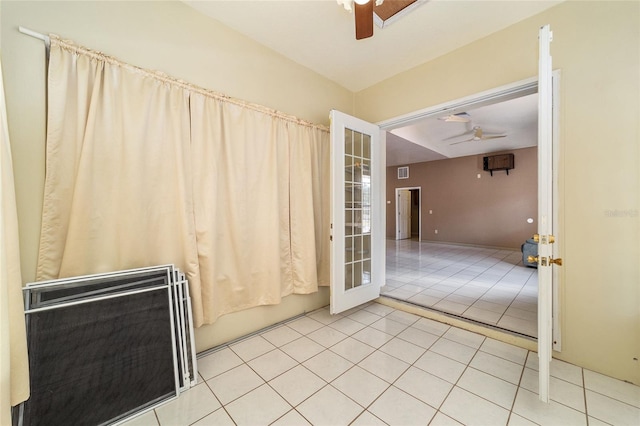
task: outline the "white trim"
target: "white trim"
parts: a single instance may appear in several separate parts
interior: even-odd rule
[[[560,92],[561,70],[555,70],[552,75],[553,89],[553,164],[552,168],[553,172],[552,184],[553,186],[553,228],[557,243],[553,247],[553,258],[560,258],[559,244],[563,244],[559,234],[561,229],[559,213],[559,176],[560,154],[560,128],[559,124],[560,116]],[[559,268],[553,268],[553,331],[552,335],[553,339],[553,351],[561,352],[562,347],[560,313],[560,279]]]
[[[513,83],[458,99],[433,106],[376,123],[383,130],[390,130],[409,125],[426,118],[434,118],[462,112],[469,109],[483,106],[516,98],[537,92],[538,80],[536,77]]]
[[[552,338],[553,332],[552,309],[553,265],[547,261],[553,257],[553,244],[544,241],[548,236],[553,234],[553,188],[552,183],[553,169],[553,115],[552,60],[550,54],[550,46],[552,35],[549,25],[544,25],[539,32],[539,40],[538,125],[538,232],[541,240],[538,246],[538,362],[539,401],[549,403],[550,364],[552,356]]]
[[[399,212],[397,200],[399,194],[399,190],[418,190],[418,194],[419,204],[418,208],[419,216],[418,221],[419,241],[423,240],[422,239],[422,201],[421,186],[414,186],[412,187],[403,187],[395,188],[395,238],[397,241],[397,234],[399,226],[398,220]]]

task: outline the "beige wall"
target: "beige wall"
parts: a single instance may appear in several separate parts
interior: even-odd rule
[[[22,275],[25,282],[34,281],[40,226],[44,172],[45,115],[45,71],[43,42],[21,34],[16,27],[22,26],[44,33],[54,33],[138,66],[161,71],[186,81],[242,99],[271,107],[317,123],[328,125],[328,111],[333,108],[348,112],[352,111],[353,94],[340,86],[207,18],[180,2],[161,1],[127,2],[4,1],[0,2],[1,26],[1,46],[10,133],[14,163],[20,234]],[[288,297],[281,305],[240,312],[212,326],[200,328],[197,335],[198,351],[300,313],[328,304],[328,292],[326,288],[313,295]]]
[[[541,25],[550,24],[554,34],[551,50],[555,69],[561,69],[560,100],[560,214],[559,249],[565,264],[560,270],[560,316],[562,336],[562,352],[553,356],[640,385],[640,229],[639,225],[640,169],[639,119],[640,115],[640,2],[569,1],[545,12],[356,94],[356,115],[371,121],[379,121],[531,77],[537,74],[537,31]]]
[[[397,167],[388,167],[387,172],[387,200],[392,202],[387,205],[387,238],[395,238],[395,214],[396,204],[395,189],[405,187],[421,187],[422,240],[519,249],[521,244],[537,231],[537,148],[508,151],[514,154],[515,168],[507,175],[505,171],[495,171],[492,176],[483,169],[483,155],[463,157],[429,162],[410,164],[409,179],[397,180]],[[527,218],[534,218],[534,223],[528,225]]]

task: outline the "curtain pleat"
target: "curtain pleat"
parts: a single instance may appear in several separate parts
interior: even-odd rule
[[[39,280],[168,263],[173,263],[188,273],[196,326],[214,322],[220,315],[260,305],[280,303],[282,297],[294,293],[305,294],[317,291],[318,285],[329,285],[329,132],[255,105],[232,100],[156,73],[144,71],[53,37],[49,73],[49,106],[47,144],[47,166],[42,228],[37,275]]]
[[[29,382],[29,371],[22,291],[18,229],[12,158],[7,123],[2,73],[0,63],[0,379],[0,425],[11,424],[10,407],[27,399],[30,395]]]
[[[37,280],[43,280],[161,264],[174,263],[186,272],[190,280],[198,283],[199,275],[193,219],[192,179],[188,165],[190,127],[188,109],[189,96],[184,90],[151,78],[134,73],[115,65],[73,52],[54,45],[50,52],[48,123],[43,219],[37,274]]]

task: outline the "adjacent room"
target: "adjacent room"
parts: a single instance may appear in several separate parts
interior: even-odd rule
[[[226,425],[579,424],[639,425],[640,421],[640,145],[640,2],[632,1],[369,0],[278,1],[4,1],[0,1],[0,177],[2,206],[0,220],[0,424]],[[554,218],[540,213],[540,178],[554,190]],[[538,172],[553,141],[553,173]],[[508,99],[496,98],[519,87],[534,89]]]
[[[386,286],[381,294],[535,338],[537,334],[537,274],[535,263],[528,262],[522,248],[537,245],[529,240],[537,231],[537,155],[538,95],[534,93],[456,113],[449,112],[392,130],[387,142],[387,246]]]

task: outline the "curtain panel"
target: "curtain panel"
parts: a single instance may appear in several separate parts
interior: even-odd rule
[[[0,425],[11,424],[11,407],[20,403],[30,396],[29,382],[29,371],[21,277],[18,228],[12,159],[7,122],[2,72],[0,63]]]
[[[49,69],[47,160],[42,228],[37,277],[41,280],[168,263],[173,263],[188,274],[196,326],[214,322],[220,315],[260,305],[279,303],[282,297],[293,293],[304,294],[317,291],[318,285],[328,285],[329,215],[328,206],[329,138],[327,130],[284,114],[208,91],[159,73],[135,67],[53,36]]]

